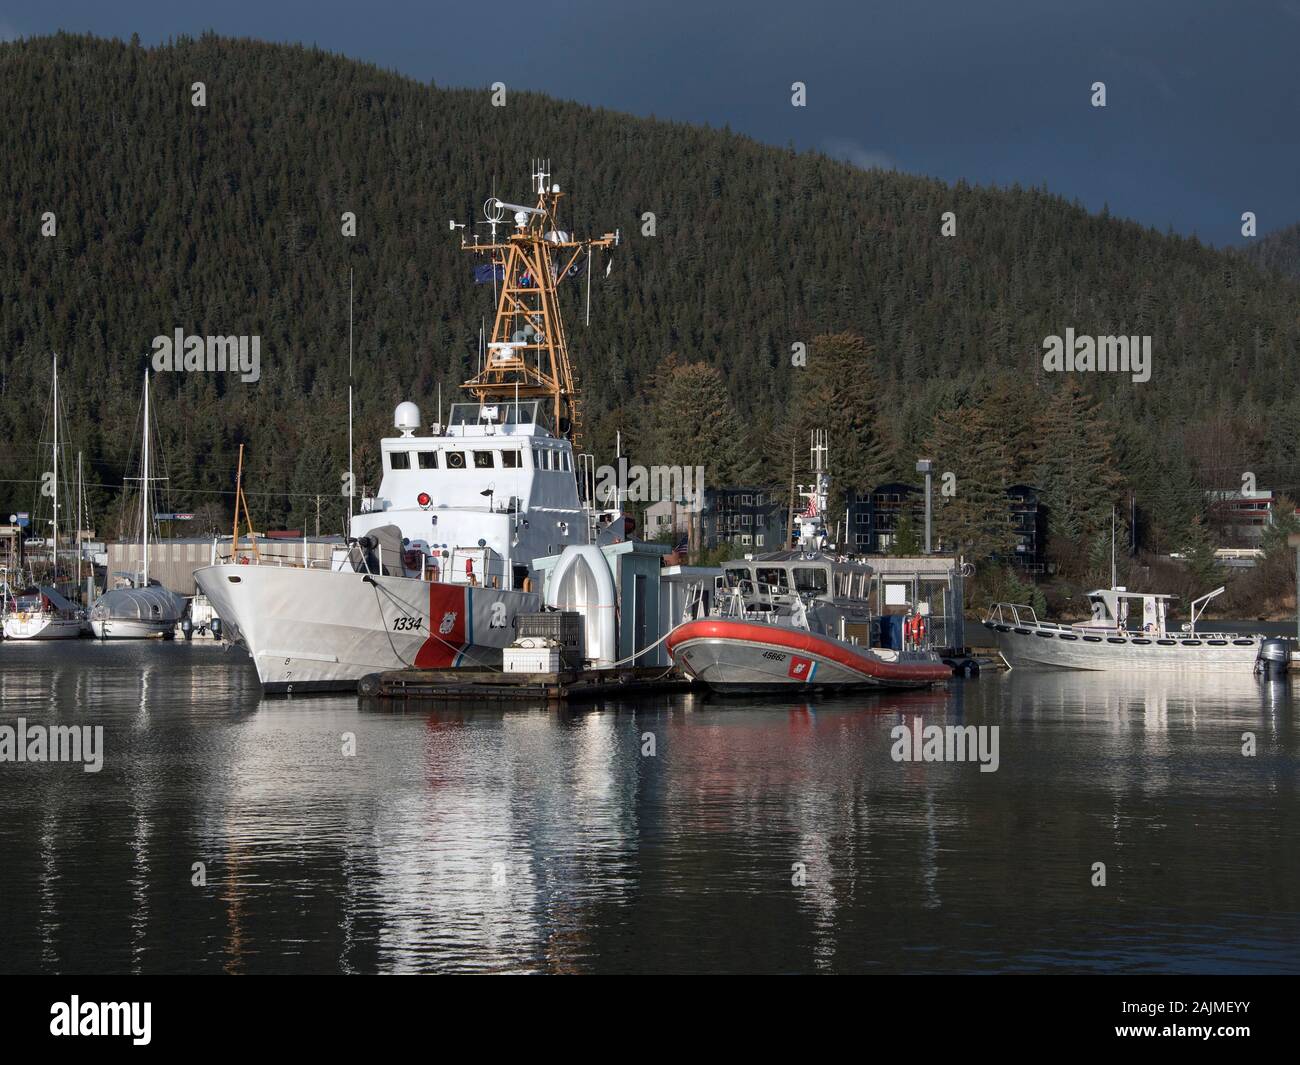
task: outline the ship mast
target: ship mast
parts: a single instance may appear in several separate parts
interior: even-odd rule
[[[552,432],[578,445],[581,423],[580,398],[557,296],[558,284],[580,271],[579,260],[595,248],[611,248],[619,243],[618,231],[582,241],[558,227],[559,185],[550,183],[549,163],[535,162],[532,176],[535,207],[507,203],[493,196],[484,203],[483,213],[492,234],[488,243],[462,238],[462,249],[488,256],[493,279],[499,281],[496,315],[485,359],[475,376],[462,385],[481,403],[539,398],[548,402]],[[497,228],[511,225],[506,216],[512,216],[513,232],[498,241]]]

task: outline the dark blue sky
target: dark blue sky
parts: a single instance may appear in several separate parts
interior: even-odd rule
[[[146,43],[210,28],[222,34],[310,43],[444,85],[485,86],[494,81],[647,116],[723,125],[773,144],[818,147],[854,161],[976,183],[1040,185],[1083,204],[1221,244],[1241,243],[1240,214],[1255,211],[1261,235],[1300,219],[1300,0],[1095,0],[760,0],[728,5],[708,0],[521,2],[227,0],[190,7],[172,0],[65,0],[17,5],[0,0],[0,37],[43,34],[60,28],[126,38],[136,31]],[[798,79],[808,85],[808,107],[790,106],[790,84]],[[1091,83],[1106,82],[1108,107],[1090,106]]]

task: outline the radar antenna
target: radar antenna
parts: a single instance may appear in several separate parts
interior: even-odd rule
[[[476,375],[462,385],[481,403],[540,397],[548,401],[552,432],[578,445],[581,427],[580,398],[557,296],[558,284],[582,271],[581,260],[595,248],[610,248],[619,244],[618,232],[608,232],[597,238],[576,239],[559,226],[560,185],[551,183],[550,160],[533,160],[532,181],[537,200],[534,207],[506,202],[493,194],[483,204],[484,223],[491,229],[490,242],[467,241],[462,231],[461,249],[488,256],[494,283],[500,278],[496,314],[484,361]],[[496,228],[512,221],[514,229],[500,239]]]

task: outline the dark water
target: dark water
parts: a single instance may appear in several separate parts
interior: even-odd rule
[[[106,762],[98,774],[67,764],[0,764],[0,969],[6,972],[601,971],[1294,971],[1300,968],[1300,750],[1290,689],[1245,678],[1157,679],[1063,673],[990,675],[936,693],[820,702],[714,702],[692,696],[592,709],[367,710],[352,696],[262,700],[246,658],[213,646],[81,643],[74,646],[0,644],[0,724],[103,724]],[[890,728],[919,714],[925,724],[999,725],[999,770],[982,774],[976,764],[894,762]],[[1090,885],[1095,862],[1106,863],[1106,887]],[[193,886],[193,862],[205,862],[207,886]],[[1243,732],[1255,734],[1257,755],[1242,756]],[[341,754],[345,733],[355,734],[355,756]],[[644,733],[653,733],[656,755],[643,756]]]

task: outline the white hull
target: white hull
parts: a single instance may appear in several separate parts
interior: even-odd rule
[[[82,633],[83,623],[77,619],[68,619],[46,614],[10,614],[4,621],[4,635],[6,639],[25,640],[77,639]]]
[[[1113,631],[1097,633],[1067,632],[1057,626],[1013,625],[985,621],[984,625],[993,636],[1003,657],[1012,668],[1049,668],[1102,671],[1141,671],[1179,673],[1203,672],[1253,674],[1261,642],[1258,636],[1207,636],[1194,639],[1166,637],[1162,639],[1137,633],[1118,636]]]
[[[371,673],[408,668],[500,667],[502,649],[514,639],[514,616],[541,610],[538,594],[345,571],[316,570],[274,566],[225,564],[197,570],[194,578],[223,623],[223,635],[244,645],[253,659],[261,683],[267,691],[355,690],[357,681]]]
[[[110,619],[92,620],[90,624],[94,637],[98,639],[152,639],[171,637],[177,624],[176,620],[158,621],[147,621],[132,619]]]

